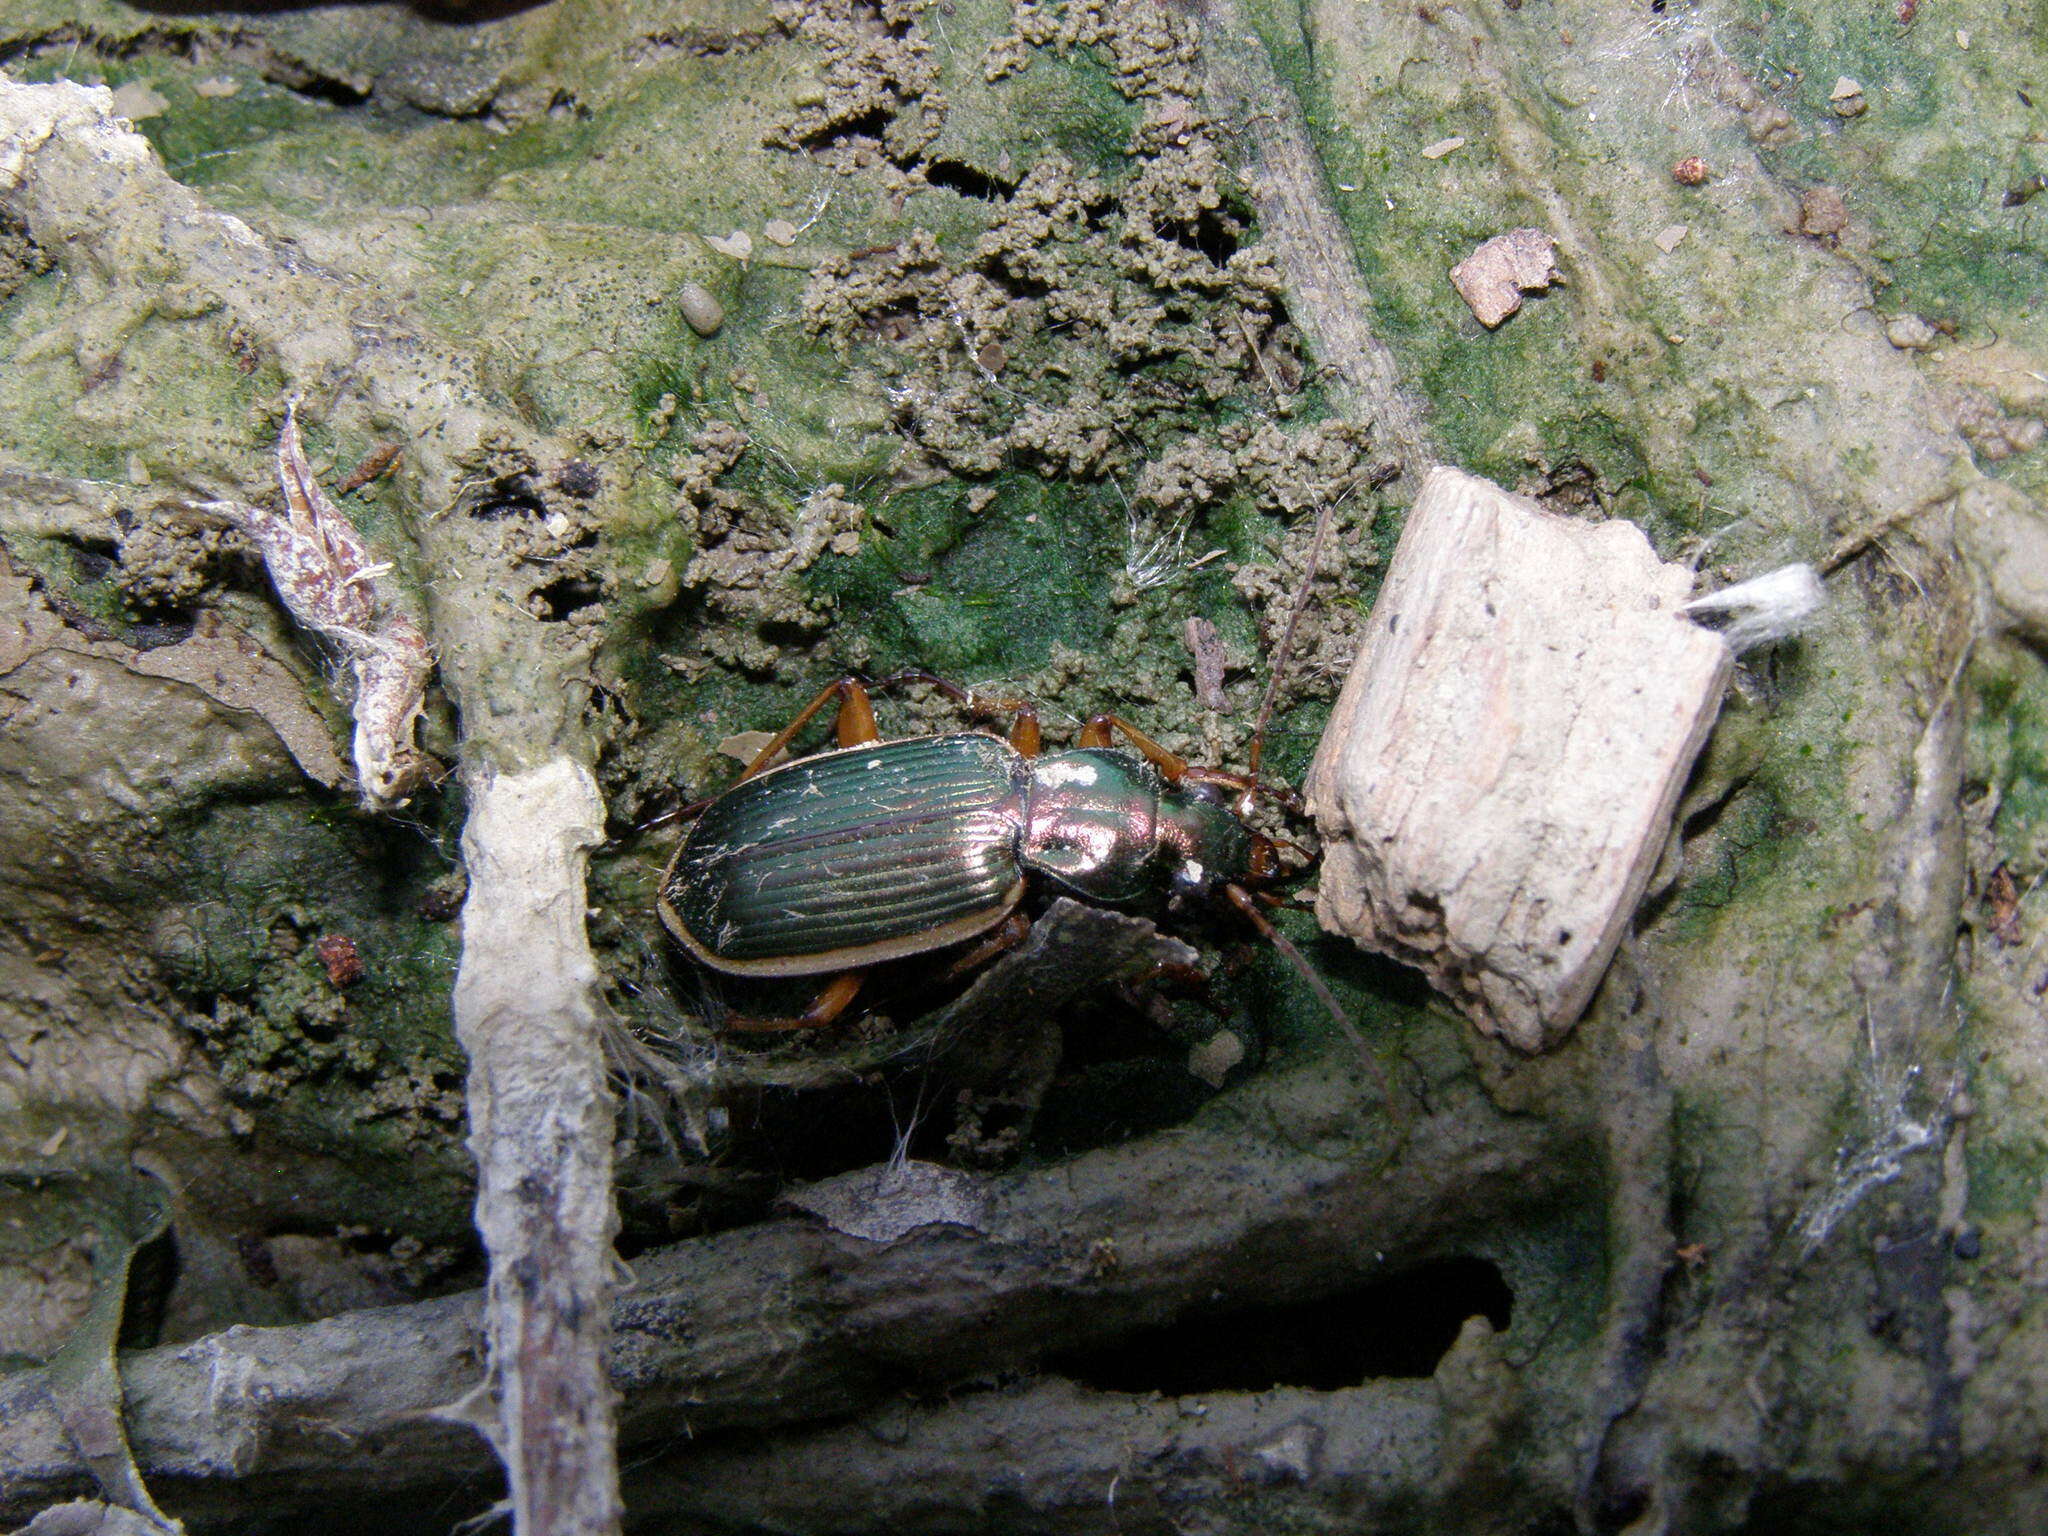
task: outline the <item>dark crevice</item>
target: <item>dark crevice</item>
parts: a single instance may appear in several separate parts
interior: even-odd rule
[[[1192,220],[1177,220],[1155,227],[1156,234],[1202,256],[1217,266],[1223,266],[1240,249],[1242,228],[1238,220],[1216,210],[1205,210]]]
[[[895,113],[886,107],[876,107],[855,117],[833,121],[808,134],[802,135],[799,140],[805,148],[813,153],[845,144],[854,139],[868,139],[880,144],[889,125],[894,119]]]
[[[977,263],[973,269],[1003,289],[1014,300],[1035,300],[1049,297],[1055,292],[1053,285],[1038,279],[1021,276],[1009,270],[1001,255],[989,257]]]
[[[1398,1275],[1309,1302],[1222,1312],[1200,1312],[1097,1348],[1068,1353],[1047,1361],[1047,1369],[1100,1391],[1174,1396],[1223,1391],[1257,1392],[1282,1387],[1327,1391],[1353,1387],[1375,1378],[1425,1378],[1432,1374],[1470,1316],[1484,1316],[1497,1332],[1508,1329],[1514,1297],[1496,1265],[1479,1258],[1457,1257],[1429,1262]]]
[[[60,26],[32,36],[0,42],[0,65],[9,65],[61,49],[72,55],[82,50],[104,59],[125,61],[158,56],[194,65],[206,58],[233,59],[248,64],[270,82],[303,97],[342,107],[360,106],[370,98],[370,89],[313,69],[303,61],[279,55],[263,37],[234,26],[151,26],[125,38],[108,38],[84,26]],[[188,7],[161,5],[141,7],[163,14],[217,12],[223,8],[212,4]],[[245,5],[236,9],[248,14],[297,7]]]
[[[933,186],[947,189],[967,197],[989,201],[1007,200],[1015,193],[1018,183],[1014,180],[1004,180],[958,160],[932,160],[925,164],[926,179]]]
[[[329,0],[130,0],[136,9],[151,13],[171,16],[220,14],[265,15],[327,8]],[[453,26],[469,26],[508,18],[543,5],[548,0],[410,0],[406,7],[427,20]],[[368,4],[370,0],[353,0],[357,4]]]
[[[150,1347],[160,1340],[169,1297],[179,1273],[179,1251],[173,1230],[168,1228],[133,1251],[118,1330],[118,1347],[129,1349]]]
[[[318,73],[294,61],[289,63],[273,56],[263,60],[257,65],[266,80],[307,99],[345,108],[361,106],[373,95],[371,89],[333,76]]]
[[[559,578],[534,590],[537,616],[547,622],[560,622],[578,610],[598,604],[604,599],[602,583],[594,577],[573,575]]]
[[[86,585],[108,577],[117,565],[118,549],[103,542],[78,540],[71,549],[71,558],[78,581]]]
[[[496,521],[520,517],[538,518],[543,515],[543,509],[539,502],[524,494],[500,492],[483,498],[467,509],[468,516],[485,521]]]
[[[922,322],[922,317],[915,301],[905,301],[901,303],[877,309],[863,318],[862,329],[871,339],[883,341],[902,341],[910,337]]]
[[[677,54],[693,58],[705,58],[747,54],[786,38],[790,31],[778,22],[757,31],[726,31],[685,24],[647,32],[626,49],[627,61],[637,63]]]

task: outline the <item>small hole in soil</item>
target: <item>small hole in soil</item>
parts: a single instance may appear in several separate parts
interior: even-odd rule
[[[1196,1315],[1127,1337],[1109,1346],[1061,1356],[1047,1362],[1049,1370],[1101,1391],[1179,1395],[1224,1391],[1261,1391],[1281,1386],[1330,1391],[1385,1377],[1429,1377],[1469,1316],[1484,1315],[1498,1332],[1508,1327],[1514,1297],[1496,1266],[1479,1258],[1457,1257],[1432,1262],[1398,1275],[1308,1303]]]
[[[1156,227],[1156,233],[1204,257],[1219,267],[1224,265],[1239,248],[1240,242],[1236,221],[1215,210],[1204,210],[1191,220],[1177,221]]]
[[[951,190],[964,196],[991,201],[1008,199],[1014,192],[1018,183],[1001,179],[960,161],[950,160],[935,160],[927,163],[925,170],[929,184]]]
[[[801,139],[806,147],[815,152],[839,146],[857,138],[881,140],[896,115],[891,108],[877,106],[855,117],[830,124]]]
[[[545,621],[556,622],[566,619],[573,611],[601,602],[603,597],[602,584],[594,578],[567,576],[535,589],[534,595],[538,602],[538,616]]]
[[[499,492],[493,496],[487,496],[469,509],[469,515],[484,522],[501,522],[507,518],[536,518],[541,515],[541,503],[519,492]]]

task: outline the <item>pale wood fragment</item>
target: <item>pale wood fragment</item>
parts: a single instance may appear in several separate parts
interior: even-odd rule
[[[1451,282],[1483,325],[1493,330],[1520,309],[1523,293],[1543,290],[1561,279],[1554,260],[1555,238],[1539,228],[1519,228],[1485,241],[1450,271]]]
[[[1317,909],[1326,928],[1420,968],[1479,1028],[1532,1052],[1555,1042],[1571,1027],[1596,987],[1665,844],[1672,813],[1689,768],[1712,726],[1732,660],[1726,643],[1680,615],[1692,575],[1659,560],[1638,527],[1623,521],[1590,523],[1555,515],[1472,474],[1434,468],[1410,514],[1361,649],[1310,771],[1306,794],[1326,841]]]

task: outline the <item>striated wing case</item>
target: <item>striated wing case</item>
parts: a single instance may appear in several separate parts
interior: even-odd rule
[[[719,969],[767,975],[818,974],[938,948],[993,926],[1016,904],[1023,887],[1018,852],[1028,774],[1025,761],[1003,741],[984,734],[962,733],[900,740],[825,753],[768,771],[715,799],[688,831],[664,878],[661,905],[665,923],[699,958]]]

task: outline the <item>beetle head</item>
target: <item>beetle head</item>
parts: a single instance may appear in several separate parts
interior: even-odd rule
[[[1271,843],[1251,832],[1230,808],[1216,784],[1185,782],[1164,788],[1159,796],[1157,832],[1160,851],[1169,861],[1170,899],[1176,903],[1191,899],[1206,900],[1224,883],[1260,882],[1260,868],[1271,864]]]

